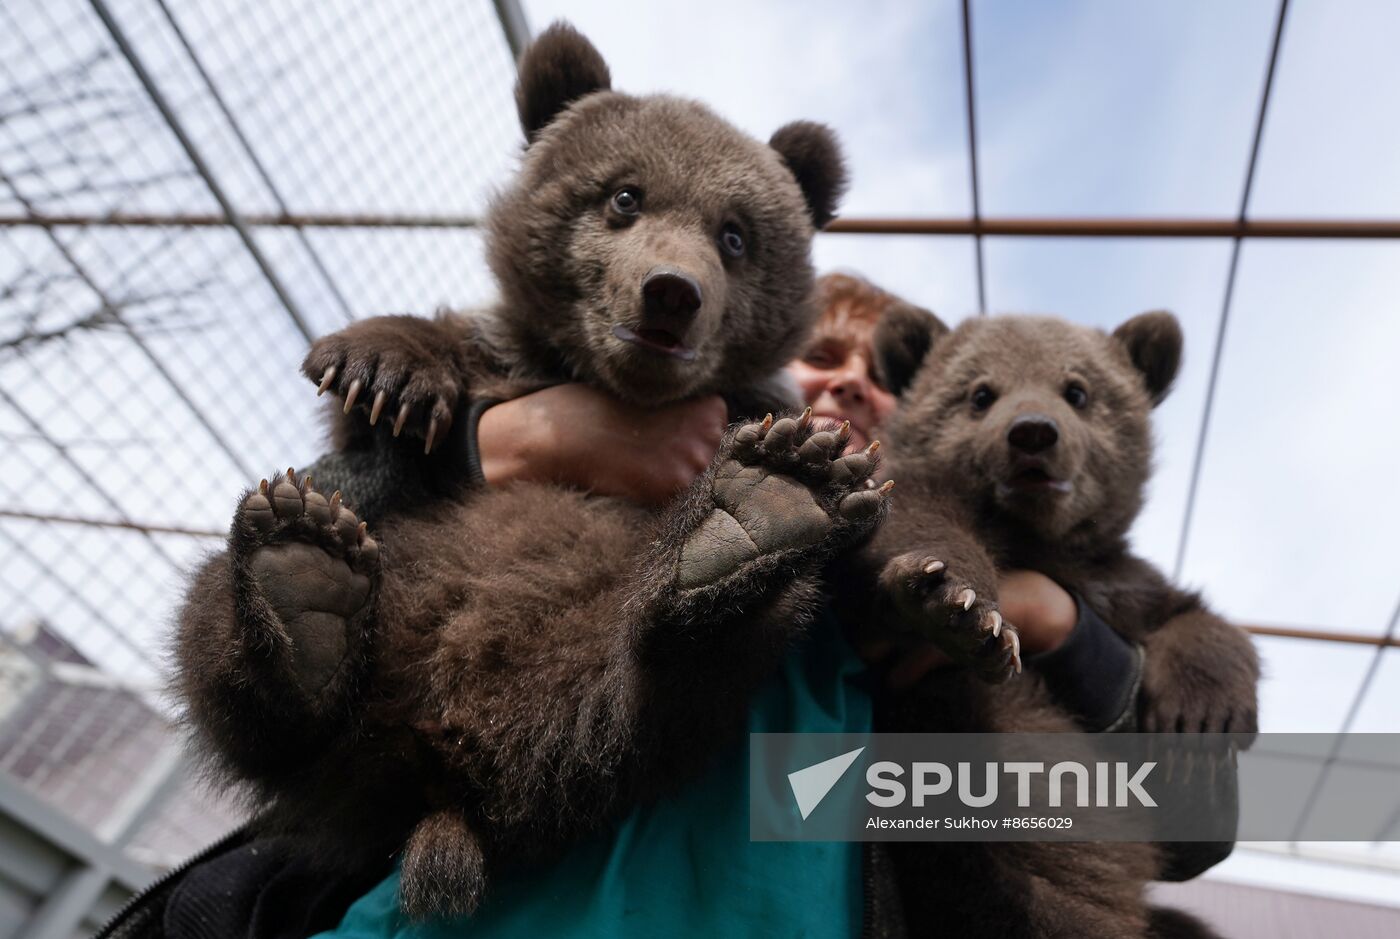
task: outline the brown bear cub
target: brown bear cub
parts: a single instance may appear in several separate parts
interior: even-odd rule
[[[848,583],[874,584],[872,594],[853,594],[884,631],[931,639],[971,669],[926,681],[881,717],[882,729],[915,731],[1052,732],[1080,730],[1032,671],[1010,679],[1021,670],[1017,634],[997,611],[997,571],[1019,567],[1046,573],[1144,650],[1139,729],[1148,732],[1256,732],[1258,660],[1248,636],[1207,609],[1198,595],[1178,589],[1150,564],[1130,554],[1126,536],[1141,507],[1151,467],[1150,410],[1166,396],[1178,370],[1183,337],[1174,316],[1154,312],[1132,318],[1110,334],[1051,318],[1008,316],[972,318],[951,331],[926,310],[891,313],[877,334],[877,351],[888,385],[902,396],[897,413],[883,432],[901,493],[886,522],[852,562],[859,568]],[[1142,885],[1160,873],[1152,845],[1011,843],[896,845],[909,921],[958,923],[960,934],[998,936],[1143,936],[1167,927],[1167,914],[1148,910]]]
[[[843,454],[845,435],[812,428],[809,416],[746,424],[727,435],[710,470],[663,514],[552,485],[521,484],[399,504],[375,520],[374,536],[335,492],[329,499],[292,473],[245,495],[233,522],[228,552],[201,569],[178,624],[177,684],[195,728],[221,774],[251,788],[265,826],[302,836],[327,865],[370,866],[402,851],[402,906],[411,916],[469,911],[478,904],[491,869],[541,858],[698,773],[718,747],[741,732],[751,690],[773,669],[819,603],[819,570],[833,554],[872,531],[884,512],[886,490],[872,484],[873,453]],[[542,34],[521,61],[517,98],[528,142],[519,176],[491,206],[489,254],[503,300],[478,318],[388,318],[362,323],[315,345],[307,367],[324,389],[336,388],[350,417],[367,409],[369,420],[341,427],[341,445],[351,450],[412,427],[433,450],[464,395],[508,397],[561,381],[585,381],[637,403],[725,392],[737,417],[780,398],[773,377],[800,347],[816,317],[809,243],[831,215],[845,179],[835,141],[819,124],[791,123],[762,145],[694,102],[611,92],[607,68],[590,43],[558,24]]]

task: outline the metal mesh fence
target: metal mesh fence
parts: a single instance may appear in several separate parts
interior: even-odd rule
[[[431,213],[475,216],[519,147],[512,109],[513,58],[494,5],[486,1],[285,4],[271,0],[12,0],[0,6],[0,423],[0,768],[92,830],[157,864],[169,864],[231,823],[231,809],[210,810],[209,796],[169,767],[175,737],[160,692],[163,640],[188,567],[219,542],[238,492],[274,467],[307,462],[320,451],[320,429],[297,369],[310,338],[361,316],[481,303],[490,290],[472,227],[416,227],[411,219]],[[306,213],[373,216],[362,224],[309,229],[296,221]],[[154,815],[137,804],[159,788],[163,797]]]

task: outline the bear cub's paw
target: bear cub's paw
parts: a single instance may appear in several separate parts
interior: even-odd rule
[[[358,651],[357,627],[369,605],[378,567],[379,547],[352,510],[343,505],[338,490],[328,499],[314,489],[311,476],[298,483],[292,469],[271,486],[266,479],[244,498],[235,517],[233,547],[236,563],[251,579],[255,591],[273,615],[277,644],[290,647],[290,670],[301,689],[312,696],[324,689],[341,670],[348,656]]]
[[[343,401],[343,412],[348,415],[355,411],[367,416],[370,427],[377,425],[382,416],[391,420],[395,438],[405,432],[424,439],[425,454],[445,438],[460,400],[465,392],[459,355],[460,338],[441,322],[410,316],[387,316],[364,320],[315,341],[302,365],[303,373],[318,386],[318,395],[331,391]]]
[[[897,621],[941,648],[957,662],[974,668],[982,678],[992,682],[1002,682],[1021,671],[1020,642],[1017,630],[1003,619],[993,598],[977,592],[947,561],[933,553],[912,552],[896,556],[887,563],[880,576],[880,589],[892,602],[898,614]]]
[[[1140,730],[1147,733],[1213,733],[1234,735],[1243,747],[1250,747],[1258,733],[1257,677],[1246,662],[1234,661],[1224,654],[1212,661],[1197,657],[1195,661],[1178,659],[1158,653],[1148,641],[1139,700]]]
[[[684,543],[680,563],[678,586],[685,590],[713,585],[751,563],[792,552],[819,551],[834,543],[848,543],[869,534],[882,518],[893,481],[878,485],[870,478],[878,464],[878,440],[862,451],[842,455],[849,438],[849,423],[836,430],[814,430],[810,407],[802,415],[744,425],[732,434],[725,447],[713,480],[713,509]]]

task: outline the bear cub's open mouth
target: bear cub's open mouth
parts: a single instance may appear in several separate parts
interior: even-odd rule
[[[696,356],[695,351],[683,343],[679,337],[666,330],[654,328],[645,328],[635,331],[618,324],[612,327],[612,334],[618,339],[635,344],[652,351],[684,361],[693,361]]]
[[[1031,465],[1016,471],[1005,483],[1006,487],[1016,492],[1027,493],[1045,493],[1062,494],[1071,491],[1071,483],[1067,480],[1056,478],[1041,466]]]

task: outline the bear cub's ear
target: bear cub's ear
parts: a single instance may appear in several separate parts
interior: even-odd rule
[[[1182,358],[1183,336],[1177,319],[1170,312],[1154,311],[1135,316],[1118,327],[1112,334],[1113,339],[1122,344],[1134,366],[1141,372],[1153,405],[1160,404],[1166,397],[1178,372]]]
[[[571,103],[593,92],[610,90],[610,72],[601,55],[589,41],[565,21],[557,21],[541,33],[521,55],[515,94],[518,112],[528,142],[533,143],[540,131]]]
[[[847,174],[839,144],[833,131],[825,125],[807,121],[795,121],[780,128],[770,139],[770,146],[778,152],[796,179],[805,199],[815,228],[821,229],[834,218],[839,201],[847,186]]]
[[[899,396],[909,387],[930,350],[938,339],[949,332],[949,328],[930,311],[900,300],[887,309],[881,317],[875,329],[873,340],[876,371],[881,383],[892,394]]]

